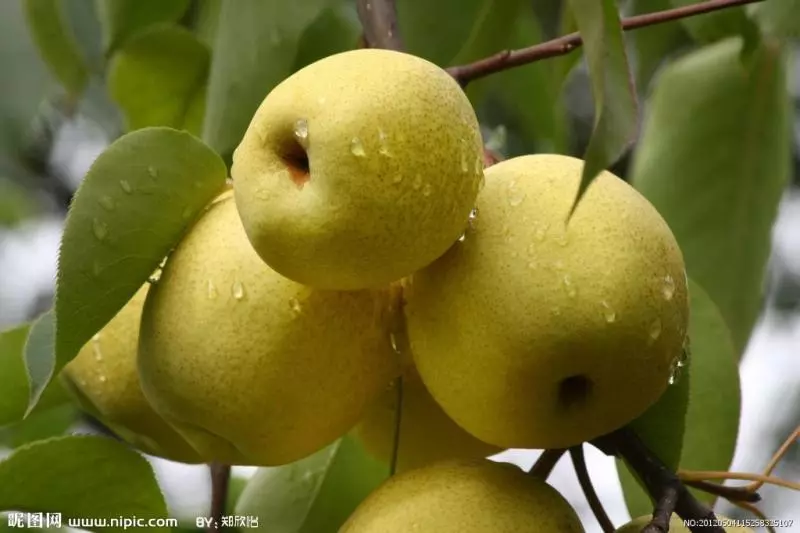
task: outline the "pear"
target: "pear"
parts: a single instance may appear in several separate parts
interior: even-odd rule
[[[137,355],[140,320],[149,285],[145,283],[112,320],[83,347],[75,358],[66,365],[61,374],[61,379],[82,409],[96,418],[123,439],[145,453],[185,463],[198,463],[203,461],[196,451],[161,417],[153,410],[142,392],[137,369]]]
[[[526,474],[514,465],[478,460],[474,461],[445,461],[397,475],[391,478],[365,499],[339,531],[339,533],[404,533],[411,531],[423,533],[576,533],[584,531],[576,513],[557,491],[543,481]]]
[[[396,471],[401,472],[449,459],[477,459],[500,453],[502,449],[478,440],[455,423],[434,400],[423,384],[416,370],[411,366],[404,371],[402,385],[402,405]],[[395,380],[371,407],[354,431],[354,435],[360,440],[368,453],[387,464],[391,463],[395,442],[397,403],[398,398]]]
[[[652,520],[652,515],[647,515],[636,518],[616,530],[616,533],[641,533],[642,529]],[[684,521],[677,515],[673,514],[670,519],[669,528],[670,533],[689,533],[690,529],[684,525]],[[724,528],[727,533],[754,533],[753,529],[746,527],[740,527],[726,527]],[[716,515],[720,524],[732,523],[735,521],[720,515]]]
[[[233,156],[232,174],[236,199],[245,229],[256,251],[274,270],[295,281],[323,289],[356,289],[381,286],[408,275],[439,257],[463,232],[483,178],[482,142],[477,118],[464,92],[446,71],[425,60],[405,53],[376,49],[359,49],[329,56],[305,67],[275,87],[260,105]]]
[[[207,457],[222,463],[273,466],[289,463],[314,453],[348,432],[363,415],[366,408],[400,369],[389,339],[396,296],[391,290],[368,290],[341,292],[315,290],[292,281],[271,270],[256,254],[246,236],[231,196],[212,203],[170,256],[157,285],[150,289],[143,313],[139,358],[139,369],[144,393],[155,409]]]
[[[581,178],[583,161],[562,155],[535,155],[514,158],[489,167],[472,229],[440,259],[414,275],[406,294],[408,331],[414,360],[427,389],[453,420],[481,440],[506,448],[566,448],[615,430],[639,416],[662,395],[684,344],[688,317],[687,282],[682,254],[670,229],[652,205],[634,189],[608,171],[594,179],[567,224]]]

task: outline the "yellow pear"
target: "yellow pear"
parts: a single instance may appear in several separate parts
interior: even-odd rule
[[[157,285],[151,288],[143,314],[139,366],[144,393],[153,406],[205,456],[225,463],[273,466],[292,462],[317,451],[349,431],[363,415],[365,409],[399,371],[397,358],[389,341],[394,292],[387,290],[340,292],[315,290],[289,280],[269,268],[256,254],[246,236],[231,196],[212,204],[170,256]]]
[[[202,461],[197,452],[162,418],[151,407],[141,390],[137,368],[137,353],[141,315],[149,285],[145,284],[108,324],[85,345],[74,359],[66,365],[61,374],[62,380],[84,410],[99,420],[120,437],[146,453],[185,463],[198,463]]]
[[[641,533],[641,531],[652,519],[652,515],[647,515],[636,518],[616,530],[616,533]],[[723,526],[727,533],[754,533],[753,529],[746,527],[740,527],[739,526],[729,527],[725,525],[729,523],[733,524],[734,521],[721,515],[717,514],[718,523]],[[673,514],[670,519],[669,529],[670,533],[689,533],[690,529],[685,525],[683,520],[677,515]]]
[[[537,155],[514,158],[489,167],[472,229],[446,255],[414,275],[406,295],[408,331],[416,367],[432,396],[457,423],[483,441],[507,448],[565,448],[617,429],[644,412],[666,390],[674,363],[681,353],[687,328],[688,299],[683,257],[670,229],[652,205],[628,184],[606,171],[591,184],[567,225],[568,216],[578,190],[583,161],[562,155]]]
[[[404,371],[402,386],[402,404],[397,462],[397,473],[448,459],[472,459],[483,458],[501,452],[501,448],[482,442],[465,431],[448,417],[427,390],[413,366]],[[391,462],[395,443],[397,400],[396,379],[371,407],[354,431],[354,435],[361,441],[368,453],[387,464]]]
[[[380,286],[407,276],[444,253],[463,231],[483,177],[482,143],[477,117],[462,89],[443,69],[423,59],[405,53],[376,49],[360,49],[329,56],[301,69],[274,88],[259,107],[233,157],[232,173],[236,198],[247,235],[260,256],[276,271],[298,282],[323,289],[355,289]]]
[[[553,488],[545,482],[526,474],[514,465],[479,460],[475,461],[445,461],[414,470],[392,477],[365,499],[339,531],[339,533],[404,533],[411,531],[422,533],[576,533],[584,531],[578,517],[567,501]]]

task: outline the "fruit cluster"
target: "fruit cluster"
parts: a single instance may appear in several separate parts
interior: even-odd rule
[[[395,378],[404,376],[397,476],[368,499],[342,531],[398,531],[392,518],[410,485],[440,496],[418,508],[422,531],[451,531],[440,524],[463,524],[457,531],[581,531],[575,514],[555,491],[509,467],[482,459],[505,448],[566,448],[619,428],[643,413],[665,390],[687,334],[688,298],[683,258],[671,231],[655,209],[627,183],[606,171],[593,181],[573,211],[584,163],[563,155],[530,155],[502,161],[486,169],[478,120],[464,92],[444,70],[415,56],[382,50],[358,50],[327,57],[299,71],[272,90],[257,111],[233,157],[232,186],[213,201],[167,259],[156,283],[146,285],[65,369],[64,376],[81,403],[119,435],[145,452],[181,461],[278,466],[306,457],[352,430],[375,455],[388,461],[394,441]],[[548,510],[553,523],[543,529],[519,528],[540,508]],[[478,500],[492,521],[454,510]]]

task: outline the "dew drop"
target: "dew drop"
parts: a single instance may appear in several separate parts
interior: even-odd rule
[[[102,353],[100,343],[101,336],[99,333],[92,336],[92,350],[94,355],[94,359],[99,363],[102,359]]]
[[[677,366],[681,368],[687,365],[691,356],[691,346],[690,339],[687,334],[681,352],[677,359]]]
[[[130,184],[127,180],[120,180],[119,184],[121,189],[127,194],[131,194],[133,190],[131,185]]]
[[[573,281],[569,274],[565,274],[562,278],[562,282],[567,293],[570,298],[575,297],[577,293],[577,290]]]
[[[99,378],[98,378],[101,383],[103,383],[107,382],[107,377],[104,375],[100,375]]]
[[[534,233],[534,240],[537,242],[541,242],[545,239],[548,229],[548,225],[544,224],[545,225],[539,225],[536,229]]]
[[[401,173],[397,173],[392,180],[394,184],[398,184],[402,182],[403,178],[403,176]]]
[[[389,336],[390,344],[392,349],[396,354],[400,354],[400,352],[395,334],[392,331]]]
[[[683,355],[679,355],[672,360],[670,364],[670,374],[668,380],[668,385],[674,385],[678,382],[680,378],[682,373],[682,369],[685,365],[685,361],[683,359]]]
[[[569,242],[567,233],[562,233],[556,238],[556,242],[562,247],[566,247],[568,243]]]
[[[151,165],[152,166],[148,166],[147,172],[151,178],[156,179],[158,176],[158,171],[155,167]]]
[[[364,146],[361,140],[357,137],[353,137],[350,146],[350,150],[353,155],[357,157],[366,157],[366,152]]]
[[[662,294],[665,300],[669,301],[673,298],[675,290],[675,284],[673,279],[669,274],[663,278]]]
[[[466,238],[466,233],[464,233],[456,240],[460,243],[461,243],[465,242]]]
[[[601,305],[603,308],[603,315],[606,322],[610,324],[615,322],[616,318],[616,313],[606,300],[601,301]]]
[[[327,100],[325,96],[320,96],[317,101],[320,106],[325,105]]]
[[[414,190],[419,190],[422,186],[422,176],[418,173],[414,178],[413,183],[412,181],[412,186]]]
[[[508,202],[510,206],[515,207],[521,204],[524,200],[526,195],[524,191],[517,188],[516,186],[516,182],[512,181],[508,188]]]
[[[649,344],[651,344],[657,340],[660,336],[662,331],[662,325],[660,319],[655,319],[651,324],[649,328]]]
[[[92,225],[93,232],[96,238],[101,241],[105,240],[108,235],[108,228],[106,223],[97,218],[94,217]]]
[[[538,264],[534,261],[530,261],[527,266],[528,266],[529,269],[534,270],[538,268]]]
[[[218,291],[216,287],[212,281],[208,279],[207,284],[207,295],[208,299],[216,299],[218,295]]]
[[[564,265],[562,261],[561,260],[557,260],[554,264],[554,267],[558,270],[562,270],[564,267]]]
[[[460,165],[462,173],[467,173],[469,170],[469,165],[466,152],[462,152],[461,155],[461,163]]]
[[[232,284],[231,293],[234,299],[238,301],[242,300],[245,296],[245,290],[244,286],[241,282],[237,281]]]
[[[108,211],[112,211],[116,208],[116,203],[113,198],[107,195],[105,195],[100,197],[99,202],[102,207]]]
[[[469,214],[468,219],[468,223],[471,225],[475,223],[477,219],[478,215],[479,212],[477,207],[474,207]]]
[[[422,192],[423,196],[428,197],[432,192],[432,188],[430,184],[425,184],[423,188],[422,187]]]
[[[474,167],[474,171],[476,175],[481,174],[484,169],[484,165],[482,156],[478,155],[475,160]]]
[[[295,138],[300,145],[304,149],[308,149],[309,143],[309,129],[307,120],[302,118],[295,121],[293,130]]]
[[[290,308],[294,313],[299,315],[302,311],[302,306],[298,299],[293,297],[289,299],[289,304]]]
[[[378,153],[386,157],[391,157],[392,155],[388,145],[388,138],[386,133],[380,128],[378,131],[379,138],[378,143],[379,141],[379,148]]]

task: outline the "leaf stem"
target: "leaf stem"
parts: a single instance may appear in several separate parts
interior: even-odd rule
[[[208,464],[211,477],[211,500],[210,517],[212,520],[206,531],[209,533],[218,533],[222,528],[222,518],[225,513],[228,494],[231,471],[231,466],[214,462]]]
[[[583,44],[580,34],[576,32],[525,48],[514,50],[503,50],[493,55],[468,64],[447,68],[448,72],[464,87],[470,82],[488,75],[548,58],[567,54]],[[720,10],[765,1],[763,0],[709,0],[707,1],[661,11],[628,17],[621,21],[622,29],[628,31]]]

